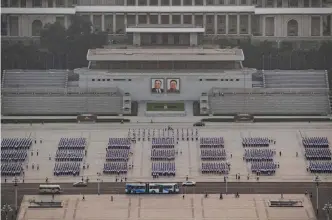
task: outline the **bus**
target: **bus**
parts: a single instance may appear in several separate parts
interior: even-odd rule
[[[61,189],[60,185],[40,185],[39,188],[39,193],[43,193],[52,194],[61,193]]]
[[[125,192],[128,194],[168,194],[179,193],[179,184],[175,183],[127,183],[126,185]]]

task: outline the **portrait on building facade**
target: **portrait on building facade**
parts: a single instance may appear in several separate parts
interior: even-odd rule
[[[156,79],[151,79],[151,92],[154,93],[160,94],[164,93],[164,79],[160,78]]]
[[[170,79],[171,78],[167,79],[167,93],[180,93],[180,79],[178,78],[172,78]]]

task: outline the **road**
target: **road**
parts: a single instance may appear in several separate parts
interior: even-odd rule
[[[227,193],[252,194],[303,194],[306,190],[313,193],[313,196],[311,200],[314,208],[316,208],[316,185],[312,182],[303,183],[303,182],[294,183],[282,182],[284,183],[276,182],[231,182],[227,183]],[[226,184],[223,182],[198,182],[195,187],[181,187],[179,192],[187,194],[201,194],[205,193],[212,194],[226,193]],[[321,182],[319,186],[319,219],[325,219],[325,216],[322,210],[323,206],[328,202],[332,202],[332,183],[325,183]],[[98,190],[97,183],[91,183],[86,187],[74,187],[69,183],[59,183],[62,189],[64,194],[97,194]],[[124,194],[125,183],[113,182],[100,183],[100,194]],[[13,183],[1,184],[1,204],[11,204],[14,208],[15,200],[14,196],[15,194]],[[38,194],[39,183],[22,183],[17,186],[18,194],[18,203],[19,205],[24,195],[33,195]]]

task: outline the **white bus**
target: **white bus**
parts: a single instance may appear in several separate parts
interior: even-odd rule
[[[40,185],[39,188],[39,193],[47,193],[52,194],[61,193],[61,189],[60,185]]]

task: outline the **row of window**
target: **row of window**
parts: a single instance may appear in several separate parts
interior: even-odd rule
[[[218,15],[220,14],[213,15],[148,15],[132,15],[128,14],[126,17],[127,25],[135,25],[137,20],[139,24],[159,24],[193,24],[205,26],[205,34],[252,34],[255,36],[275,36],[275,17],[264,17],[255,15],[251,15],[251,22],[249,26],[249,15]],[[125,20],[124,15],[117,15],[113,17],[113,15],[81,15],[85,18],[89,20],[92,18],[92,22],[95,30],[105,30],[111,33],[124,33],[125,29]],[[331,29],[332,15],[325,15],[323,16],[311,16],[311,36],[330,36],[332,32]],[[1,27],[2,36],[10,35],[11,36],[19,36],[20,23],[18,16],[2,16]],[[290,20],[287,24],[287,36],[299,36],[299,25],[297,20]],[[39,36],[43,25],[39,19],[32,22],[31,31],[32,36]],[[65,26],[65,16],[57,16],[56,21]],[[263,34],[264,26],[264,21],[261,19],[265,19],[265,31]],[[102,16],[104,16],[104,24],[102,21]],[[205,16],[205,25],[203,25],[204,21],[204,16]],[[116,22],[112,22],[114,18]],[[227,18],[228,20],[228,24],[226,24]],[[239,21],[239,28],[238,25],[238,19]]]
[[[90,81],[96,82],[94,81],[102,82],[119,81],[133,81],[130,79],[93,79]],[[235,79],[229,78],[231,79],[220,79],[220,81],[240,81],[240,79]],[[219,79],[199,79],[199,81],[219,81]]]
[[[160,5],[163,6],[167,6],[171,5],[178,6],[190,6],[195,5],[199,6],[208,5],[255,5],[258,7],[320,7],[330,4],[332,0],[301,0],[303,1],[295,0],[286,0],[288,1],[280,0],[181,0],[160,0]],[[2,0],[2,7],[71,7],[77,5],[82,6],[115,5],[124,6],[125,4],[128,6],[136,6],[134,5],[143,6],[158,6],[159,0],[93,0],[32,0],[28,1],[24,0]]]

